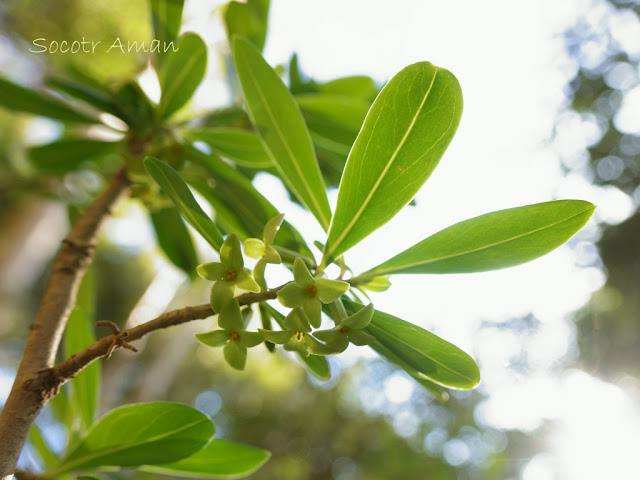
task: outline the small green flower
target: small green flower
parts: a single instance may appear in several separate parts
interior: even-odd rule
[[[375,337],[363,331],[362,331],[371,321],[374,312],[373,303],[369,304],[357,312],[338,323],[333,329],[317,331],[313,333],[319,340],[323,341],[328,348],[332,348],[340,352],[344,351],[350,343],[360,346],[368,345],[375,341]]]
[[[224,346],[223,351],[226,362],[233,368],[239,370],[243,370],[245,366],[247,354],[247,349],[257,345],[264,341],[264,336],[258,332],[252,332],[246,331],[240,308],[236,299],[228,302],[218,317],[218,324],[222,329],[204,333],[196,334],[196,338],[202,343],[209,346],[214,347]]]
[[[283,345],[283,348],[288,351],[294,351],[306,357],[311,353],[315,354],[324,347],[322,343],[318,342],[311,334],[311,327],[301,307],[296,307],[285,317],[284,322],[285,330],[277,331],[258,329],[264,335],[265,339],[273,343]]]
[[[221,312],[230,299],[234,297],[237,288],[251,292],[259,292],[260,288],[247,269],[244,268],[244,262],[240,242],[236,234],[232,233],[224,240],[220,250],[220,262],[215,262],[199,265],[197,269],[198,274],[204,278],[215,282],[211,290],[211,304],[214,312]]]
[[[278,299],[284,306],[292,308],[301,307],[304,313],[313,327],[318,328],[321,323],[321,315],[322,303],[328,304],[334,301],[344,294],[349,288],[349,283],[341,281],[322,278],[314,278],[301,258],[297,257],[294,262],[293,271],[295,281],[288,284],[277,293]]]
[[[259,259],[254,267],[253,274],[255,279],[262,289],[267,289],[266,282],[264,276],[265,269],[267,264],[277,264],[281,263],[281,258],[279,254],[272,246],[275,236],[284,218],[284,214],[280,214],[267,222],[264,229],[263,240],[255,238],[249,238],[244,241],[244,249],[247,256]]]

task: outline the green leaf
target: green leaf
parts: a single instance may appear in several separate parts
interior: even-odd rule
[[[122,118],[122,113],[118,106],[109,95],[86,84],[79,83],[63,78],[46,78],[47,85],[67,95],[80,100],[103,112],[107,112],[117,117]]]
[[[320,85],[319,88],[324,93],[362,99],[368,101],[372,101],[378,93],[378,88],[374,80],[367,76],[358,75],[339,78]]]
[[[92,345],[96,340],[93,327],[95,304],[95,289],[93,269],[90,268],[82,281],[78,292],[76,304],[70,315],[64,337],[64,351],[67,358]],[[94,422],[99,403],[101,382],[101,362],[93,362],[78,374],[69,385],[70,391],[70,412],[79,421],[74,421],[72,434],[86,432]]]
[[[370,103],[360,99],[336,95],[316,93],[309,93],[305,94],[298,94],[295,98],[301,110],[305,113],[312,113],[320,116],[336,124],[344,127],[354,132],[357,134],[361,128],[368,111],[370,107]]]
[[[219,251],[223,242],[222,236],[216,225],[205,213],[198,204],[186,184],[175,170],[163,162],[152,157],[147,157],[144,161],[145,168],[151,176],[171,199],[182,215],[189,223],[193,227],[205,238],[209,244]]]
[[[48,468],[54,465],[58,462],[58,456],[53,451],[45,440],[41,430],[36,424],[33,424],[29,433],[29,441],[32,447],[34,448],[44,467]]]
[[[196,139],[206,142],[212,149],[216,153],[233,161],[239,165],[251,168],[260,169],[264,169],[274,166],[259,137],[253,133],[246,130],[229,128],[211,128],[209,129],[199,129],[188,133]]]
[[[174,463],[149,466],[144,466],[138,469],[149,472],[188,478],[208,479],[237,478],[251,474],[263,465],[271,457],[269,452],[252,446],[215,439],[207,446],[193,455]]]
[[[13,83],[0,77],[0,107],[4,107],[15,111],[24,112],[46,117],[65,122],[78,123],[98,123],[97,120],[77,111],[68,105],[52,97],[23,87]]]
[[[167,54],[174,54],[171,42],[175,42],[179,32],[181,24],[184,0],[151,0],[151,7],[152,21],[154,33],[154,40],[158,40],[160,45],[159,51],[155,53],[155,59],[159,67],[163,64],[166,59]]]
[[[176,46],[178,52],[173,52],[168,57],[160,76],[160,82],[162,94],[159,107],[160,117],[165,120],[187,103],[203,79],[207,64],[207,48],[205,43],[197,34],[188,33],[181,36]]]
[[[176,266],[182,270],[192,279],[195,277],[198,260],[197,254],[191,237],[177,209],[173,207],[167,207],[150,213],[158,243],[170,261]]]
[[[262,52],[265,43],[267,30],[267,20],[270,0],[249,0],[244,2],[233,1],[229,2],[224,10],[223,15],[228,38],[230,42],[236,34],[249,39]]]
[[[461,349],[433,334],[417,326],[393,316],[376,310],[370,323],[363,331],[376,337],[376,342],[371,345],[375,350],[378,345],[415,371],[419,376],[444,387],[462,389],[472,389],[480,382],[480,373],[478,367],[473,359]],[[349,314],[353,314],[365,306],[344,299],[345,306]]]
[[[542,256],[563,244],[577,232],[589,219],[595,208],[594,204],[579,200],[559,200],[503,210],[487,214],[457,223],[429,237],[364,274],[363,278],[382,274],[449,273],[467,273],[499,269],[518,265]]]
[[[272,68],[262,57],[256,48],[243,38],[236,37],[233,42],[234,60],[250,116],[272,159],[286,183],[303,205],[312,212],[323,228],[327,229],[331,215],[325,187],[318,165],[310,136],[299,109],[292,95]]]
[[[318,153],[321,157],[324,151],[340,157],[340,164],[336,165],[337,175],[341,174],[347,157],[361,127],[371,103],[360,99],[334,95],[314,93],[308,94],[296,95],[296,99],[300,107],[310,132],[314,145],[320,149]]]
[[[72,138],[67,138],[51,143],[29,148],[27,152],[29,157],[30,163],[41,172],[51,174],[63,174],[78,168],[84,163],[90,161],[99,161],[110,155],[114,155],[122,144],[119,142],[106,142],[88,139]]]
[[[149,132],[157,121],[155,108],[137,81],[131,81],[124,83],[113,95],[113,99],[120,113],[119,117],[129,125],[131,129],[140,132]]]
[[[247,237],[261,238],[266,223],[280,212],[259,192],[253,186],[248,178],[218,158],[205,155],[191,147],[185,147],[186,152],[190,159],[204,166],[213,178],[218,180],[213,187],[203,180],[198,180],[189,179],[191,183],[205,199],[220,203],[224,203],[228,207],[224,212],[217,210],[215,215],[225,215],[229,225],[238,224],[247,234],[244,238],[235,228],[228,231],[236,231],[242,240]],[[313,256],[300,233],[288,222],[284,221],[281,225],[275,237],[275,244],[308,256]]]
[[[332,220],[325,249],[324,260],[336,258],[388,221],[411,200],[435,168],[456,131],[462,112],[462,94],[457,79],[448,71],[437,67],[427,62],[420,62],[407,67],[393,77],[377,97],[352,148],[341,180],[336,210]]]
[[[213,437],[214,427],[209,417],[188,406],[169,402],[152,403],[127,405],[110,411],[95,423],[86,436],[58,467],[44,474],[48,477],[55,477],[62,473],[110,465],[117,466],[135,466],[145,464],[165,463],[182,459],[201,449]]]

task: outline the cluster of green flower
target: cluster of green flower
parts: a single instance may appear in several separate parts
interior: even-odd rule
[[[197,270],[200,276],[213,282],[210,299],[213,310],[218,314],[218,324],[221,329],[195,335],[197,339],[204,344],[214,347],[223,346],[224,358],[231,367],[242,371],[246,365],[247,349],[266,341],[282,345],[285,350],[297,352],[305,357],[311,354],[326,356],[343,352],[350,343],[361,346],[372,343],[376,339],[362,330],[370,323],[374,310],[371,304],[348,317],[339,299],[350,289],[349,283],[312,275],[302,258],[296,257],[293,264],[293,280],[277,291],[277,298],[282,305],[291,309],[282,324],[283,329],[276,331],[264,327],[252,332],[246,330],[250,315],[243,315],[235,293],[243,291],[257,293],[267,289],[264,273],[267,264],[281,264],[281,257],[273,245],[274,237],[285,215],[279,214],[266,224],[262,240],[250,237],[244,241],[244,255],[258,259],[252,272],[245,268],[241,243],[237,235],[233,233],[227,236],[220,250],[220,261],[200,265]],[[336,323],[335,328],[324,330],[313,330],[321,327],[322,304],[330,305],[333,319]]]

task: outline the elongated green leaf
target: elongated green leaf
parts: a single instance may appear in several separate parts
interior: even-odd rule
[[[72,138],[68,138],[47,144],[29,148],[28,155],[31,164],[41,172],[53,174],[62,174],[73,170],[80,167],[84,162],[91,161],[99,162],[116,153],[121,146],[121,142],[106,142],[88,139]]]
[[[378,92],[378,87],[371,77],[356,75],[358,76],[352,76],[339,78],[320,85],[320,91],[331,94],[344,96],[354,98],[364,99],[370,102],[374,99]]]
[[[379,344],[383,351],[390,352],[392,356],[391,360],[400,363],[393,359],[398,359],[412,369],[409,373],[423,377],[429,381],[448,388],[469,389],[473,388],[480,382],[480,375],[478,367],[472,358],[459,348],[435,335],[417,326],[386,313],[376,310],[370,324],[363,330],[376,337],[376,342],[371,346]],[[353,314],[364,306],[348,301],[344,301],[347,312]]]
[[[187,222],[201,234],[209,244],[219,251],[223,241],[222,236],[216,225],[205,213],[198,204],[186,184],[175,170],[163,162],[151,157],[147,157],[144,161],[145,167],[151,176],[171,199]]]
[[[67,122],[78,123],[98,123],[97,120],[77,111],[68,105],[52,97],[23,87],[13,83],[0,77],[0,107],[4,107],[11,110],[29,113]]]
[[[169,402],[152,403],[127,405],[110,411],[94,424],[85,437],[70,454],[66,456],[61,465],[45,474],[50,478],[66,472],[109,465],[124,466],[165,463],[182,459],[201,449],[213,435],[214,427],[209,417],[188,406]]]
[[[122,113],[111,97],[103,92],[93,88],[87,84],[83,84],[61,78],[48,78],[46,81],[47,85],[74,98],[81,100],[86,103],[101,111],[107,112],[117,117],[122,118]]]
[[[235,35],[239,35],[250,40],[261,51],[263,50],[267,31],[267,23],[270,0],[249,0],[245,2],[232,1],[227,4],[223,12],[223,16],[228,38],[230,42]]]
[[[370,103],[361,99],[329,94],[310,93],[296,95],[295,98],[303,113],[313,113],[357,133],[361,128],[368,111],[370,107]]]
[[[347,161],[340,185],[336,210],[332,220],[324,255],[325,260],[332,257],[336,258],[388,221],[411,200],[435,168],[456,131],[462,112],[462,95],[457,79],[448,71],[437,67],[427,62],[420,62],[407,67],[393,77],[377,97],[368,114]]]
[[[212,128],[210,129],[202,129],[188,132],[196,139],[206,142],[212,149],[216,153],[232,160],[239,165],[251,168],[264,169],[271,167],[273,164],[259,137],[253,133],[246,130],[229,128]]]
[[[92,344],[96,341],[93,326],[95,306],[95,289],[93,268],[90,268],[84,278],[79,289],[76,304],[69,318],[64,338],[64,351],[67,358],[79,352]],[[80,421],[74,422],[72,435],[82,434],[93,424],[98,407],[101,382],[101,362],[94,362],[79,373],[73,381],[69,383],[70,391],[70,412]]]
[[[429,237],[366,273],[365,277],[382,274],[399,273],[467,273],[499,269],[518,265],[542,256],[563,244],[585,224],[593,213],[595,206],[589,202],[578,200],[560,200],[497,211],[457,223]]]
[[[249,475],[263,465],[271,457],[269,452],[252,446],[215,439],[208,445],[193,455],[173,463],[141,467],[140,470],[166,475],[171,475],[188,478],[209,479],[234,478]]]
[[[293,97],[276,73],[262,57],[256,48],[244,39],[237,37],[233,41],[234,60],[250,116],[272,159],[286,183],[303,205],[312,212],[323,228],[328,228],[331,213],[324,184],[314,152],[310,136],[299,109]]]
[[[140,86],[136,81],[129,81],[122,85],[113,95],[113,100],[117,107],[119,114],[118,116],[130,126],[132,130],[140,132],[146,132],[151,130],[156,122],[156,112],[154,107]]]
[[[35,450],[42,463],[45,468],[53,467],[58,461],[58,456],[53,451],[44,438],[41,429],[35,424],[33,424],[29,433],[29,441],[31,445]]]
[[[171,207],[151,212],[151,218],[159,245],[172,263],[183,271],[191,278],[196,277],[196,268],[199,264],[197,254],[190,235],[179,214],[176,208]]]
[[[188,33],[181,36],[176,44],[177,52],[173,52],[167,57],[165,66],[160,76],[160,81],[162,94],[159,107],[160,117],[166,119],[187,103],[203,79],[207,64],[207,47],[203,40],[197,35],[193,33]]]
[[[154,40],[158,40],[160,48],[155,54],[155,59],[159,68],[162,65],[167,55],[172,53],[181,25],[184,0],[151,0],[151,7],[152,21],[154,33]]]
[[[364,100],[335,95],[312,93],[296,95],[296,99],[300,107],[310,132],[314,144],[318,149],[318,159],[326,181],[332,183],[334,177],[338,177],[337,184],[344,168],[344,164],[365,118],[370,104]],[[325,152],[338,157],[340,161],[333,165],[327,165],[327,160]],[[327,172],[327,167],[330,167],[330,172]]]
[[[280,212],[261,194],[253,186],[248,178],[238,171],[234,169],[214,155],[205,155],[191,147],[185,146],[185,152],[191,160],[205,167],[210,173],[212,177],[218,179],[213,187],[207,182],[200,180],[189,179],[190,182],[214,207],[222,203],[227,207],[216,211],[216,217],[225,216],[224,223],[232,231],[239,226],[237,233],[244,239],[241,234],[245,232],[248,236],[260,238],[266,223]],[[302,236],[292,225],[285,221],[281,226],[275,238],[276,245],[282,246],[300,254],[308,256],[312,255]]]

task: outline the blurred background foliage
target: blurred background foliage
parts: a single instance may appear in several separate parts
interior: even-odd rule
[[[120,354],[103,363],[104,377],[101,412],[127,402],[164,399],[192,404],[213,417],[219,436],[271,449],[274,457],[251,478],[268,480],[357,479],[485,479],[514,478],[543,444],[547,423],[531,432],[493,429],[478,420],[477,408],[484,398],[483,390],[467,393],[452,392],[449,402],[440,403],[391,366],[379,359],[364,359],[349,355],[331,360],[333,379],[325,384],[309,376],[292,358],[252,350],[246,373],[239,376],[224,365],[218,352],[195,345],[192,334],[202,330],[202,322],[187,327],[159,333],[148,339],[139,355]],[[597,185],[616,187],[634,198],[636,213],[618,225],[600,224],[599,261],[607,276],[606,284],[575,316],[579,354],[573,363],[603,378],[640,377],[640,215],[636,212],[640,199],[640,136],[626,120],[624,94],[639,86],[639,56],[617,40],[605,16],[581,18],[565,34],[567,52],[576,64],[575,76],[566,87],[567,108],[558,119],[558,127],[575,116],[594,125],[597,133],[586,151],[563,159],[567,173],[577,173]],[[53,254],[68,225],[66,205],[82,208],[104,182],[99,170],[84,169],[59,177],[38,175],[25,159],[24,146],[39,141],[35,133],[42,127],[63,134],[57,124],[0,109],[0,359],[0,371],[5,384],[18,363],[28,326],[36,311]],[[56,2],[6,0],[0,6],[0,65],[2,75],[28,85],[39,85],[47,75],[65,74],[117,87],[146,68],[146,56],[107,54],[105,49],[86,55],[21,55],[33,38],[46,37],[48,41],[81,37],[149,41],[151,34],[147,2],[67,0]],[[110,319],[123,326],[133,313],[147,319],[157,312],[134,310],[161,270],[149,239],[123,237],[128,207],[122,207],[101,241],[94,267],[98,299],[96,319]],[[345,119],[337,131],[329,131],[311,107],[305,113],[326,175],[336,186],[347,151],[357,133],[353,119]],[[294,56],[286,69],[293,92],[300,95],[331,89],[305,77]],[[169,275],[178,291],[170,307],[204,302],[207,286],[198,282],[190,289]],[[54,447],[67,434],[56,417],[56,402],[39,421]],[[597,5],[638,18],[640,7],[635,1],[604,0]],[[531,315],[496,327],[519,333],[536,325]],[[363,113],[375,94],[375,83],[367,89],[365,76],[362,95]],[[31,449],[21,460],[26,467],[37,468],[38,456]],[[231,115],[246,127],[246,118],[231,109],[211,115]],[[155,478],[150,474],[138,474],[138,478]]]

